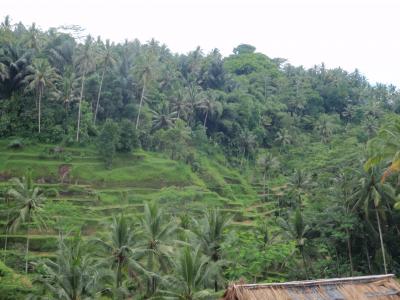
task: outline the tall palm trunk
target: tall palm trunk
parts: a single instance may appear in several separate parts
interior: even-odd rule
[[[85,81],[86,69],[83,73],[81,87],[79,103],[78,112],[77,129],[76,137],[76,141],[79,142],[80,125],[81,117],[81,106],[83,97],[84,85]]]
[[[137,117],[135,129],[138,129],[139,122],[141,110],[143,103],[145,93],[146,81],[146,77],[144,77],[143,80],[143,86],[141,96],[139,107],[139,109]]]
[[[25,257],[26,255],[25,268],[25,272],[27,275],[28,271],[28,263],[29,247],[29,223],[27,225],[27,229],[26,246],[26,253]],[[27,221],[29,222],[29,220]]]
[[[347,242],[347,246],[349,259],[350,265],[350,276],[353,276],[354,270],[352,256],[352,250],[351,246],[350,233],[348,229],[346,227]]]
[[[379,233],[380,241],[381,248],[383,261],[384,269],[385,274],[387,274],[387,268],[385,252],[383,241],[383,238],[381,228],[380,219],[378,211],[378,209],[375,210],[378,225],[378,229]]]
[[[206,130],[206,124],[208,115],[208,111],[209,111],[207,108],[206,112],[203,125]]]
[[[306,278],[308,281],[309,277],[307,267],[305,256],[303,247],[299,247],[301,248],[299,249],[301,253],[302,257],[304,270],[306,275]]]
[[[42,87],[39,88],[38,103],[38,131],[40,134],[41,130],[41,107],[42,91]]]
[[[263,177],[263,193],[264,203],[266,200],[266,172],[264,172]]]
[[[5,238],[4,251],[4,255],[3,260],[5,264],[6,262],[6,255],[7,251],[8,235],[8,229],[6,224],[5,234]],[[9,221],[9,213],[7,213],[7,225]]]
[[[95,125],[96,121],[98,110],[99,104],[102,88],[104,77],[106,69],[104,66],[103,70],[100,83],[98,94],[96,105],[94,117],[94,123]]]
[[[116,282],[116,286],[118,289],[121,285],[122,277],[122,265],[121,260],[122,259],[118,258],[117,275]]]

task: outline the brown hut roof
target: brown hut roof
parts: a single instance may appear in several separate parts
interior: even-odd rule
[[[299,281],[283,283],[259,284],[233,284],[229,286],[224,295],[223,300],[264,300],[268,299],[289,300],[345,300],[349,299],[356,300],[366,299],[371,300],[381,300],[390,299],[395,300],[400,299],[400,285],[395,279],[392,273],[387,275],[366,276],[346,278],[329,279],[306,281]]]

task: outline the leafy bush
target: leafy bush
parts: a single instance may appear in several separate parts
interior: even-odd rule
[[[24,144],[22,140],[23,139],[16,139],[12,140],[8,145],[8,148],[11,149],[17,150],[18,149],[23,149],[25,145]]]

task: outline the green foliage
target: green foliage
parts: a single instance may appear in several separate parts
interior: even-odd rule
[[[0,299],[6,300],[19,299],[24,299],[28,293],[32,291],[32,284],[28,278],[17,274],[12,269],[8,267],[0,260]]]
[[[101,132],[100,132],[98,144],[99,149],[99,153],[105,163],[106,167],[111,170],[116,151],[118,140],[118,125],[111,120],[109,118],[105,123]]]
[[[132,150],[138,147],[138,139],[134,125],[131,121],[125,119],[120,123],[119,128],[119,138],[117,146],[117,151],[123,153],[128,153],[132,152]]]

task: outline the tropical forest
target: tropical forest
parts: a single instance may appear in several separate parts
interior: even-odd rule
[[[247,43],[233,45],[230,55],[222,55],[218,48],[206,53],[199,47],[187,53],[174,53],[162,41],[130,39],[116,42],[83,33],[79,25],[45,29],[6,18],[0,24],[0,299],[172,299],[189,300],[221,298],[228,284],[235,282],[261,283],[393,273],[400,272],[400,91],[393,85],[369,82],[360,71],[329,68],[318,61],[312,69],[290,64],[285,58],[271,57]]]

